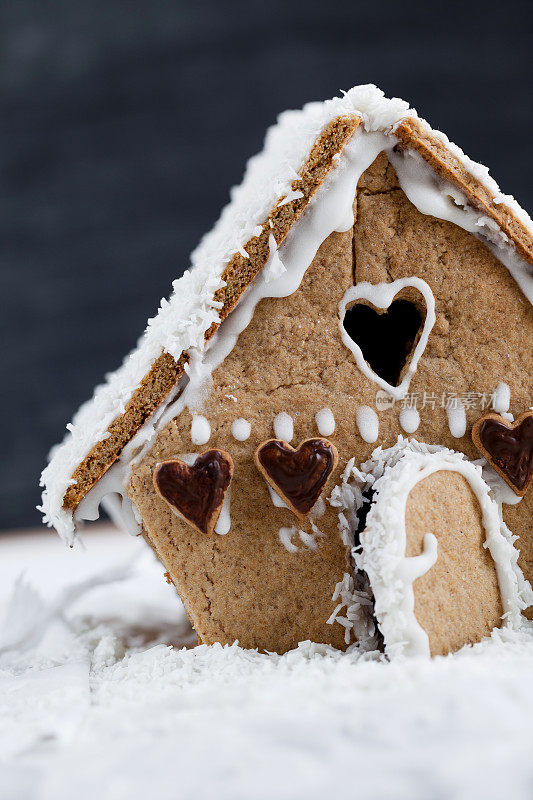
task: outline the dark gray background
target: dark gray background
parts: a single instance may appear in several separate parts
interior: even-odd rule
[[[3,456],[0,462],[0,528],[37,524],[38,479],[48,448],[62,436],[64,425],[106,371],[115,367],[135,341],[172,282],[187,266],[189,252],[216,218],[231,185],[240,179],[246,158],[259,149],[265,129],[282,109],[329,97],[358,83],[375,82],[389,94],[402,96],[476,159],[488,164],[499,183],[531,211],[533,202],[529,168],[533,118],[531,97],[533,25],[530,1],[445,3],[353,2],[256,2],[156,0],[62,0],[0,0],[0,210],[2,429]]]

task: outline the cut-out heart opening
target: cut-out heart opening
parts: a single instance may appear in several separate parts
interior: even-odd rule
[[[349,337],[359,345],[364,358],[376,375],[380,377],[392,386],[399,386],[402,371],[414,349],[418,334],[424,322],[423,316],[415,304],[403,298],[394,300],[387,310],[377,310],[368,304],[360,302],[346,309],[343,326]]]

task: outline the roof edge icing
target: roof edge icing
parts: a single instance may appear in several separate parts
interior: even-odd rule
[[[148,321],[147,328],[134,349],[116,371],[107,375],[104,383],[96,388],[93,397],[82,406],[67,427],[67,434],[63,442],[52,450],[50,460],[41,477],[41,485],[44,489],[41,510],[46,524],[54,527],[67,542],[72,542],[75,533],[72,513],[63,508],[63,498],[72,481],[71,475],[95,445],[106,438],[110,424],[122,414],[135,389],[141,382],[161,353],[169,353],[176,361],[184,352],[204,350],[206,332],[219,321],[220,304],[215,301],[215,292],[224,285],[222,278],[224,269],[234,254],[244,252],[244,246],[280,200],[290,195],[292,185],[322,130],[339,116],[352,115],[360,116],[365,133],[380,132],[392,135],[399,122],[407,118],[416,119],[435,136],[439,136],[449,149],[484,186],[502,203],[507,204],[533,235],[533,225],[530,218],[512,197],[503,194],[484,166],[472,161],[442,133],[432,130],[405,101],[398,98],[389,99],[373,84],[354,87],[340,96],[323,102],[310,102],[300,110],[282,111],[274,125],[267,130],[263,150],[248,160],[241,184],[231,189],[230,199],[211,231],[204,236],[191,255],[191,268],[172,284],[172,293],[168,300],[163,298],[156,315]]]

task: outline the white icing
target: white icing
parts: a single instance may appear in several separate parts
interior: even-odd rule
[[[246,420],[242,418],[237,418],[232,424],[231,428],[231,432],[234,438],[238,441],[246,441],[250,437],[251,431],[251,424]]]
[[[192,443],[196,445],[201,445],[205,444],[209,441],[211,434],[211,430],[209,422],[204,416],[198,415],[194,415],[192,419],[190,433]]]
[[[397,573],[400,579],[406,582],[412,583],[418,578],[426,574],[437,561],[438,555],[438,539],[431,533],[425,533],[423,539],[423,547],[421,555],[410,557],[406,557],[403,562],[399,565]],[[409,610],[414,611],[414,597],[413,600],[413,608]]]
[[[275,491],[270,484],[267,483],[268,490],[272,501],[273,505],[278,508],[290,508],[285,502]]]
[[[435,301],[432,290],[426,282],[417,277],[405,277],[389,283],[372,284],[368,282],[361,282],[347,290],[339,305],[339,327],[343,343],[352,352],[358,367],[363,374],[378,385],[396,399],[405,397],[411,380],[416,370],[420,359],[425,349],[432,328],[435,322]],[[418,290],[424,298],[426,306],[426,316],[422,332],[401,382],[398,386],[393,386],[375,373],[364,358],[361,348],[348,334],[345,329],[343,323],[348,305],[352,306],[357,300],[366,300],[377,308],[388,309],[397,294],[406,287],[412,287]]]
[[[75,522],[79,524],[83,521],[95,521],[100,517],[99,508],[102,504],[117,526],[124,528],[131,535],[138,536],[141,532],[142,521],[131,500],[127,496],[123,479],[123,472],[119,466],[114,465],[106,473],[92,488],[86,495],[77,507],[75,515]]]
[[[326,407],[319,410],[315,415],[315,419],[319,433],[323,436],[331,436],[335,430],[335,421],[333,413],[329,407]]]
[[[505,419],[510,422],[514,421],[513,415],[509,413],[510,397],[510,387],[504,382],[499,382],[494,391],[492,401],[492,407],[495,412],[500,414]]]
[[[362,467],[370,471],[367,486],[372,486],[375,493],[366,521],[365,531],[361,535],[361,551],[354,549],[354,557],[357,567],[368,573],[375,600],[375,613],[384,637],[386,650],[389,655],[430,656],[428,636],[415,617],[413,582],[422,569],[427,572],[436,554],[435,542],[425,538],[423,556],[416,559],[406,557],[405,507],[409,494],[418,483],[437,471],[446,470],[457,472],[466,478],[480,505],[485,533],[485,543],[495,564],[504,612],[504,626],[519,627],[521,612],[527,605],[532,590],[517,565],[518,553],[511,544],[513,540],[501,520],[497,503],[491,497],[488,486],[482,478],[481,467],[466,460],[465,455],[442,448],[427,446],[414,441],[406,442],[400,438],[398,444],[389,450],[375,449],[372,459]]]
[[[231,503],[231,488],[230,486],[226,492],[221,510],[214,529],[215,533],[221,535],[225,535],[231,530],[231,519],[230,515]]]
[[[281,543],[285,548],[288,552],[294,553],[298,552],[299,548],[292,541],[292,537],[297,533],[297,529],[294,526],[290,527],[281,527],[278,533],[279,539]]]
[[[483,237],[501,262],[505,264],[529,300],[533,300],[533,277],[530,270],[495,224],[466,204],[458,191],[436,178],[419,156],[395,153],[394,125],[404,117],[417,115],[403,100],[386,98],[375,86],[360,86],[329,102],[308,104],[302,111],[285,112],[267,134],[264,151],[250,160],[242,184],[232,190],[231,201],[210,233],[206,235],[191,257],[193,269],[173,284],[171,299],[162,301],[157,315],[150,322],[138,346],[75,415],[64,442],[53,450],[50,463],[42,475],[43,494],[42,509],[45,523],[55,527],[66,542],[73,542],[75,527],[71,512],[63,508],[63,499],[74,470],[96,443],[107,437],[110,423],[122,414],[132,394],[161,352],[167,352],[177,359],[186,352],[191,360],[185,376],[127,446],[123,449],[119,471],[125,485],[131,463],[145,454],[158,430],[185,408],[198,413],[209,386],[212,370],[224,360],[253,315],[255,305],[264,297],[283,297],[294,293],[321,243],[334,231],[347,231],[353,223],[352,199],[360,176],[382,150],[387,152],[397,171],[402,189],[423,213],[441,216]],[[206,330],[219,321],[220,302],[214,300],[215,292],[224,285],[220,275],[235,252],[246,253],[244,246],[251,237],[260,235],[270,209],[291,195],[291,185],[304,163],[317,136],[330,121],[346,113],[359,115],[363,123],[335,161],[335,166],[281,246],[271,250],[269,269],[262,271],[208,344],[204,344]],[[498,202],[506,202],[531,230],[531,221],[512,198],[503,196],[484,168],[472,162],[442,134],[435,132],[474,175],[484,183]]]
[[[483,477],[489,486],[496,501],[501,506],[502,504],[513,505],[520,503],[523,498],[517,495],[503,479],[483,457],[478,463],[482,465]]]
[[[287,412],[279,412],[274,419],[273,423],[274,433],[276,438],[288,443],[292,441],[294,434],[294,426],[292,417]]]
[[[401,410],[399,417],[400,424],[403,430],[408,433],[413,433],[418,429],[420,422],[420,414],[415,406],[407,406]]]
[[[412,150],[403,150],[399,152],[388,150],[388,156],[396,171],[401,188],[412,203],[421,212],[453,223],[483,240],[500,262],[504,264],[530,303],[533,303],[533,269],[518,254],[505,235],[494,221],[471,206],[460,191],[449,183],[438,178],[434,172],[418,153]],[[520,209],[521,213],[517,214],[531,231],[532,227],[531,219]],[[505,202],[516,212],[519,208],[512,198],[506,198]],[[467,159],[470,165],[479,166]]]
[[[448,400],[446,407],[449,428],[451,435],[455,438],[460,438],[465,435],[467,423],[464,405],[459,398],[453,398]]]
[[[364,405],[358,407],[356,411],[356,423],[361,437],[365,442],[372,443],[377,440],[379,433],[379,420],[375,411],[368,406]]]

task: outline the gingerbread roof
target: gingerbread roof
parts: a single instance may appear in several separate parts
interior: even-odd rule
[[[277,250],[323,184],[343,168],[343,158],[350,159],[348,144],[365,135],[377,152],[386,145],[412,154],[446,189],[441,216],[462,225],[483,238],[494,248],[530,301],[533,296],[533,275],[528,265],[533,264],[533,222],[513,198],[502,194],[486,168],[472,161],[442,133],[434,130],[400,99],[387,99],[374,85],[355,87],[340,97],[321,103],[310,103],[301,110],[284,112],[266,136],[263,152],[249,160],[242,183],[231,191],[231,199],[213,229],[205,236],[191,256],[191,269],[173,283],[171,298],[162,300],[157,315],[151,319],[136,348],[75,415],[63,443],[52,450],[51,459],[42,476],[44,521],[55,527],[65,540],[72,542],[75,528],[73,514],[79,503],[129,445],[146,429],[201,364],[214,333],[262,269],[270,270],[274,279],[280,267],[275,258]],[[475,215],[464,215],[466,207],[476,210]]]

